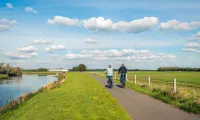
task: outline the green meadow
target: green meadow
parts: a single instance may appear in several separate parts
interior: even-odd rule
[[[152,77],[151,78],[151,80],[161,81],[166,82],[173,82],[173,79],[176,78],[177,83],[189,84],[200,85],[200,72],[166,72],[150,71],[139,71],[135,72],[135,71],[133,72],[128,72],[128,79],[133,80],[134,80],[134,76],[136,75],[137,76],[137,80],[146,80],[146,81],[148,80],[148,76]],[[119,78],[119,75],[118,76]]]

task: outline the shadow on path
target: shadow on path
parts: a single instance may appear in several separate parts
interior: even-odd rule
[[[195,115],[187,113],[172,106],[164,103],[149,96],[138,93],[133,90],[125,88],[122,89],[120,85],[114,85],[114,82],[113,85],[114,87],[111,89],[106,89],[113,95],[111,96],[115,97],[118,101],[126,110],[134,120],[200,120],[200,116]],[[94,78],[100,82],[103,86],[107,84],[105,79],[104,81],[101,77],[90,74],[89,75],[93,78]]]

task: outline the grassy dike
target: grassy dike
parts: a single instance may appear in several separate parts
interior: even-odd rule
[[[125,111],[117,102],[97,81],[90,77],[86,74],[82,73],[68,73],[68,79],[62,84],[58,87],[54,89],[45,91],[41,93],[36,95],[29,100],[23,103],[17,108],[13,110],[0,114],[0,120],[38,120],[64,120],[64,119],[68,120],[72,119],[77,120],[83,119],[88,120],[88,119],[93,120],[91,119],[97,120],[95,119],[105,120],[103,119],[118,120],[122,119],[125,120],[131,120],[130,116]]]

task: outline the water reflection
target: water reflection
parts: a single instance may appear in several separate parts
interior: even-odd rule
[[[8,79],[4,80],[0,80],[0,107],[4,106],[9,102],[14,99],[18,98],[21,95],[28,92],[36,90],[47,84],[56,80],[56,77],[55,79],[54,75],[41,76],[35,75],[24,75],[20,77],[12,77]]]

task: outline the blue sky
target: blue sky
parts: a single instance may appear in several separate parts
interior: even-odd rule
[[[156,69],[161,66],[199,67],[200,67],[200,1],[196,0],[166,1],[154,0],[150,2],[146,0],[137,1],[131,0],[112,0],[108,1],[104,0],[100,1],[82,0],[31,0],[27,1],[23,0],[2,0],[0,4],[0,62],[10,63],[16,66],[20,66],[24,68],[36,68],[40,67],[57,68],[63,67],[70,68],[81,63],[85,64],[90,68],[105,68],[108,64],[112,64],[117,69],[121,63],[125,63],[128,68],[151,69]]]

